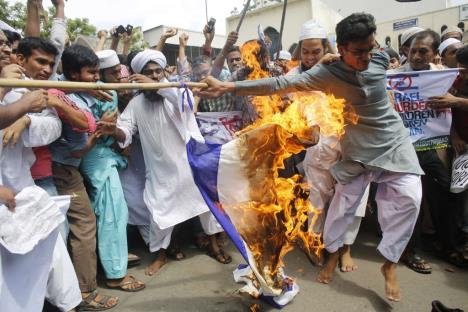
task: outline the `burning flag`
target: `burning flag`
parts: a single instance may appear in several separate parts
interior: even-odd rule
[[[319,258],[324,247],[321,240],[321,234],[306,230],[309,216],[313,214],[312,224],[321,213],[312,207],[307,196],[307,187],[298,175],[288,178],[280,177],[277,171],[284,168],[284,160],[317,143],[320,135],[339,136],[343,135],[346,115],[344,101],[318,92],[311,92],[296,95],[286,100],[276,95],[253,98],[259,117],[254,123],[238,133],[236,139],[224,144],[204,143],[191,139],[187,145],[188,159],[192,169],[194,180],[211,211],[225,230],[249,266],[241,266],[234,273],[235,281],[243,281],[249,284],[244,290],[264,299],[279,309],[292,300],[300,289],[293,279],[285,275],[283,258],[298,242],[311,255]],[[243,48],[243,57],[251,71],[249,78],[266,78],[267,74],[255,57],[260,49],[258,42],[253,41]]]

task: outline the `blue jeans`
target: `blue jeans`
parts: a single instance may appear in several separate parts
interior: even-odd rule
[[[58,193],[52,176],[48,177],[47,177],[35,180],[35,184],[45,190],[51,197],[60,195]],[[59,226],[59,231],[66,245],[69,231],[69,228],[67,219],[65,216],[65,219],[63,223]]]

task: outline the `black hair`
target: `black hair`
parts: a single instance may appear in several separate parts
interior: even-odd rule
[[[458,29],[459,27],[464,33],[465,29],[465,23],[463,22],[459,22],[457,25]]]
[[[133,69],[131,67],[131,63],[135,56],[139,53],[143,51],[144,50],[132,50],[127,56],[127,61],[128,67],[131,73],[133,73]]]
[[[458,50],[456,54],[456,58],[457,62],[464,65],[468,65],[468,46],[464,46]]]
[[[69,47],[65,49],[62,55],[62,66],[64,75],[67,79],[71,79],[71,73],[79,73],[83,67],[90,66],[95,66],[99,65],[99,61],[98,57],[93,50],[87,47],[78,44],[74,44]]]
[[[227,54],[228,52],[228,54],[232,52],[239,52],[240,54],[240,50],[239,46],[234,46],[236,45],[232,46],[228,49]]]
[[[388,54],[390,58],[395,58],[399,59],[400,56],[398,54],[393,48],[387,47],[385,49],[384,47],[384,52]]]
[[[192,61],[192,67],[194,68],[199,66],[203,64],[207,64],[211,65],[212,64],[212,60],[209,56],[203,55],[202,55],[195,57]]]
[[[375,21],[374,17],[370,14],[366,13],[354,13],[349,16],[345,18],[337,24],[336,29],[337,43],[342,46],[347,44],[352,41],[358,41],[367,39],[371,35],[376,33],[376,28]]]
[[[295,42],[289,47],[288,52],[292,55],[294,55],[295,52],[297,47],[298,47],[298,43]]]
[[[448,27],[448,26],[444,24],[444,25],[441,26],[441,33],[443,33]]]
[[[34,50],[41,50],[48,54],[53,54],[51,55],[57,56],[59,52],[57,48],[53,45],[51,41],[47,39],[36,37],[27,37],[20,40],[18,45],[18,49],[17,53],[22,55],[26,58],[30,57]]]
[[[18,33],[13,31],[7,30],[3,30],[4,33],[7,38],[8,41],[12,44],[13,42],[21,40],[21,35]]]
[[[434,31],[430,29],[427,29],[423,31],[418,33],[417,33],[411,41],[411,42],[415,42],[417,40],[423,40],[427,38],[427,37],[431,37],[433,41],[431,45],[431,47],[434,53],[437,53],[439,45],[440,45],[441,41],[439,34]]]
[[[127,55],[123,54],[118,54],[119,62],[120,64],[124,65],[128,65],[127,60],[128,62]]]

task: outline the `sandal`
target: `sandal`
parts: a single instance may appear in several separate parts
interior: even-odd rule
[[[123,278],[122,279],[120,283],[116,285],[111,285],[107,282],[106,284],[108,288],[113,289],[117,289],[128,292],[137,292],[142,290],[147,286],[141,281],[136,279],[133,275],[128,275]]]
[[[432,268],[428,262],[427,262],[422,258],[416,254],[412,254],[402,259],[402,262],[409,268],[414,271],[418,273],[425,274],[431,274],[432,272]]]
[[[460,268],[467,268],[468,266],[468,260],[464,257],[463,253],[461,253],[457,251],[454,251],[447,253],[444,257],[443,256],[444,260],[453,265]]]
[[[209,256],[213,258],[219,262],[224,264],[228,264],[232,262],[232,260],[231,256],[227,255],[226,255],[225,251],[221,248],[220,248],[218,253],[214,252],[213,250],[209,250],[207,253]]]
[[[115,307],[119,302],[118,298],[104,295],[99,295],[97,291],[98,290],[95,290],[85,298],[83,298],[82,302],[78,305],[77,310],[80,311],[102,311],[110,309]],[[109,301],[112,299],[116,299],[116,301],[114,305],[109,306]],[[102,298],[100,300],[96,300],[96,299],[98,295]]]
[[[138,256],[134,254],[130,253],[128,253],[128,266],[135,266],[140,264],[141,260],[142,259]]]

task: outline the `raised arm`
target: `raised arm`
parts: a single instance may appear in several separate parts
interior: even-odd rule
[[[99,39],[99,41],[95,49],[95,53],[96,52],[100,51],[104,49],[104,47],[107,37],[107,31],[105,30],[100,30],[97,35]]]
[[[208,24],[204,26],[203,33],[205,38],[205,42],[203,46],[202,45],[200,53],[203,55],[205,55],[211,57],[212,52],[212,48],[211,45],[215,35],[215,30],[214,25],[211,30],[211,32]]]
[[[53,70],[53,76],[55,76],[58,66],[60,62],[61,56],[64,50],[67,38],[67,21],[65,20],[64,5],[65,7],[64,0],[52,0],[52,2],[55,7],[55,15],[53,21],[50,35],[50,39],[53,44],[59,52],[55,59],[55,64]]]
[[[27,12],[25,32],[25,36],[28,37],[39,37],[40,35],[40,12],[42,9],[42,0],[28,0],[27,3]]]
[[[229,33],[229,34],[225,44],[223,48],[216,58],[212,65],[211,74],[214,77],[218,77],[221,72],[225,62],[225,60],[230,48],[237,42],[238,37],[238,33],[234,31],[233,31]]]
[[[122,54],[124,55],[128,55],[129,53],[131,39],[131,35],[130,35],[126,32],[125,32],[122,39],[123,41],[123,50]]]
[[[154,49],[162,52],[164,48],[166,40],[178,34],[178,29],[176,28],[171,28],[167,30],[161,35],[159,42],[158,41],[156,48]]]

